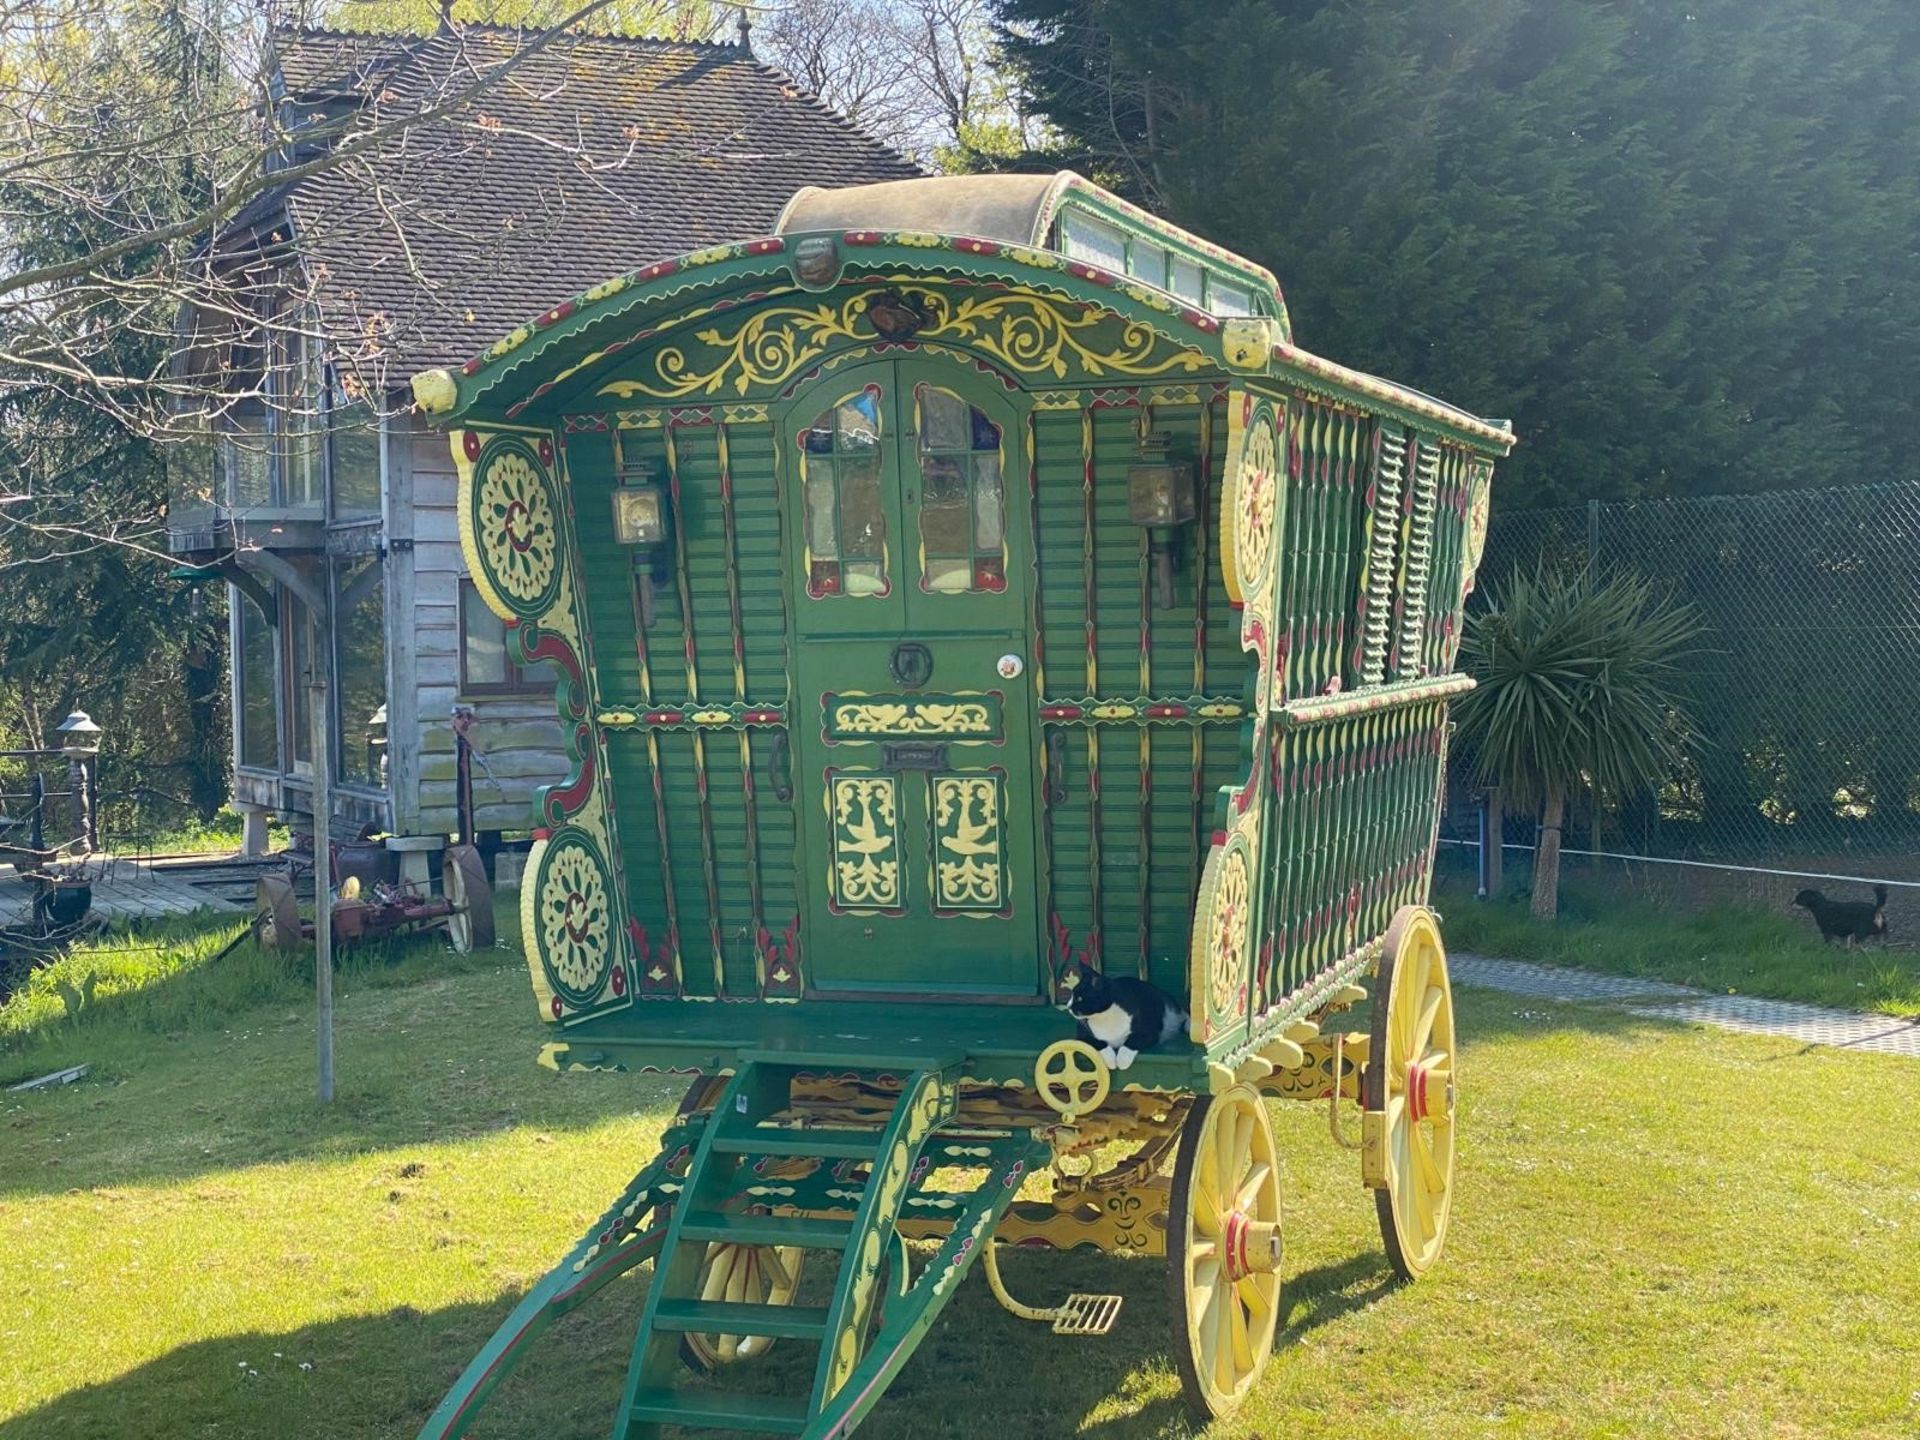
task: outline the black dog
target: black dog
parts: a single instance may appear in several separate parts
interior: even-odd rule
[[[1808,910],[1813,916],[1824,941],[1843,939],[1851,949],[1856,942],[1872,939],[1885,939],[1889,933],[1884,911],[1888,892],[1885,885],[1876,885],[1874,902],[1829,900],[1818,889],[1802,889],[1793,900],[1794,905]]]

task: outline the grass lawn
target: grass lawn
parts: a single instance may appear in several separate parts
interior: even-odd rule
[[[1723,905],[1695,913],[1680,912],[1626,895],[1617,887],[1572,872],[1563,878],[1559,920],[1548,926],[1532,920],[1524,893],[1485,903],[1474,899],[1472,884],[1453,871],[1440,880],[1434,903],[1443,911],[1449,947],[1504,958],[1532,960],[1686,984],[1721,993],[1738,993],[1903,1016],[1920,1015],[1920,949],[1874,945],[1852,950],[1822,943],[1801,912],[1778,914],[1749,906]]]
[[[520,1293],[573,1241],[644,1159],[682,1086],[669,1078],[549,1074],[531,1064],[540,1033],[523,971],[508,955],[422,980],[446,956],[437,950],[341,977],[338,1103],[325,1111],[313,1100],[310,1014],[291,978],[256,1003],[180,1005],[171,1029],[132,997],[3,1057],[9,1069],[94,1060],[93,1078],[63,1090],[0,1099],[0,1440],[114,1437],[408,1437]],[[1920,1163],[1911,1121],[1920,1072],[1910,1061],[1639,1022],[1605,1012],[1465,991],[1461,1163],[1449,1257],[1419,1288],[1391,1284],[1355,1157],[1332,1147],[1320,1108],[1277,1109],[1289,1222],[1285,1330],[1266,1380],[1244,1413],[1216,1437],[1488,1436],[1909,1437],[1920,1431]],[[1123,1291],[1121,1325],[1105,1339],[1061,1339],[1003,1314],[971,1279],[860,1435],[864,1437],[1187,1436],[1169,1352],[1162,1263],[1022,1253],[1005,1265],[1016,1294],[1046,1302],[1068,1288]],[[477,1434],[563,1440],[606,1435],[645,1278],[640,1271],[555,1328],[495,1400]],[[188,967],[151,982],[189,997],[212,980]],[[793,1363],[791,1344],[760,1363]]]

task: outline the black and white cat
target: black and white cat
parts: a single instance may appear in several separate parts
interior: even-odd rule
[[[1189,1016],[1178,1002],[1149,982],[1126,976],[1108,977],[1081,962],[1065,980],[1069,993],[1066,1009],[1079,1021],[1079,1039],[1098,1046],[1111,1070],[1128,1070],[1138,1053],[1170,1040],[1187,1031]]]

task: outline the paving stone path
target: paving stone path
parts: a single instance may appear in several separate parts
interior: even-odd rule
[[[1746,996],[1717,994],[1666,982],[1608,975],[1576,969],[1458,954],[1449,958],[1453,978],[1462,984],[1560,1002],[1599,1002],[1616,1004],[1636,1015],[1665,1020],[1703,1024],[1742,1032],[1775,1035],[1809,1043],[1920,1058],[1920,1017],[1905,1019]]]

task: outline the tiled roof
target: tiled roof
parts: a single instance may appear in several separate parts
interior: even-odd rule
[[[803,185],[845,186],[918,174],[913,163],[869,137],[741,47],[569,35],[528,56],[534,33],[474,25],[452,35],[380,38],[303,31],[282,36],[279,67],[292,104],[369,91],[361,116],[369,125],[436,104],[520,55],[520,62],[448,117],[415,123],[379,143],[367,158],[297,182],[288,197],[299,246],[311,269],[326,329],[362,355],[363,377],[397,386],[418,369],[461,362],[520,323],[611,275],[713,243],[768,234],[786,200]]]

